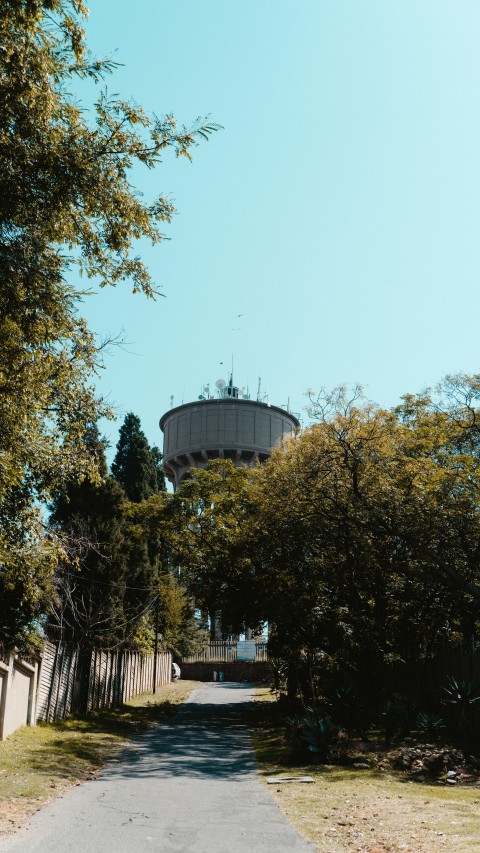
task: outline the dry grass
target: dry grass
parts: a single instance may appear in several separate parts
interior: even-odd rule
[[[187,697],[197,682],[180,680],[158,690],[156,694],[146,693],[131,700],[122,708],[92,713],[83,717],[72,717],[54,724],[41,724],[20,729],[0,744],[0,833],[5,833],[22,824],[29,815],[54,797],[60,795],[69,787],[94,777],[107,760],[135,734],[174,713],[176,706]]]
[[[366,853],[428,853],[432,851],[454,851],[458,853],[480,853],[480,790],[475,787],[453,787],[437,784],[403,782],[388,773],[377,770],[361,770],[328,766],[285,765],[285,749],[282,743],[282,728],[269,712],[269,706],[264,705],[264,712],[252,733],[260,772],[263,779],[280,775],[311,775],[315,780],[314,784],[291,783],[267,786],[280,807],[294,825],[323,853],[343,853],[347,851]],[[267,690],[259,692],[259,700],[271,700]]]

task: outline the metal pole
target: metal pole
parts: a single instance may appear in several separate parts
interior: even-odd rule
[[[156,692],[157,670],[158,642],[158,632],[159,610],[159,598],[158,595],[156,600],[155,619],[155,628],[154,651],[153,676],[153,694],[157,693]]]

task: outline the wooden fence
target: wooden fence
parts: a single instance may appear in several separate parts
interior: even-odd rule
[[[213,662],[224,663],[235,662],[238,660],[237,653],[238,642],[218,641],[212,641],[199,652],[182,658],[182,663],[206,663]],[[267,642],[255,642],[255,662],[259,661],[264,662],[268,660]]]
[[[480,686],[480,647],[472,645],[469,649],[466,643],[464,647],[445,644],[434,657],[427,659],[417,659],[413,658],[404,663],[395,663],[384,667],[381,680],[388,691],[406,694],[436,690],[440,687],[446,685],[449,678],[454,678],[458,681],[470,681]],[[373,676],[375,668],[372,664],[371,675]]]
[[[36,720],[51,722],[63,718],[70,713],[83,713],[87,711],[118,706],[134,696],[153,689],[154,657],[124,650],[115,652],[96,650],[83,652],[78,647],[62,642],[53,643],[46,640],[43,654],[38,687]],[[170,653],[158,653],[157,658],[156,687],[170,683],[172,659]]]

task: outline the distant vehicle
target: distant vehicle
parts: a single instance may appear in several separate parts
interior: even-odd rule
[[[171,674],[172,680],[175,680],[180,679],[181,675],[181,671],[179,665],[175,663],[172,663],[172,669]]]

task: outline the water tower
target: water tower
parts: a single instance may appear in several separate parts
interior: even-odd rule
[[[300,424],[296,417],[290,412],[259,399],[253,401],[244,390],[234,385],[232,375],[228,383],[221,379],[215,383],[216,395],[211,397],[209,385],[204,387],[204,392],[197,401],[174,407],[161,417],[160,426],[164,434],[163,463],[166,476],[176,489],[191,468],[205,468],[209,460],[221,458],[231,459],[236,466],[255,467],[258,461],[265,461],[271,454],[272,449],[288,437],[294,435]]]

